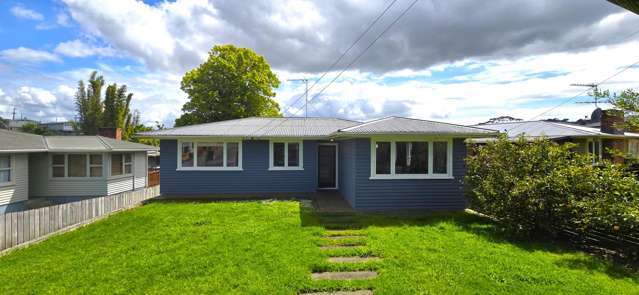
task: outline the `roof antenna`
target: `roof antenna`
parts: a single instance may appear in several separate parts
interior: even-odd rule
[[[576,83],[572,83],[574,84],[570,84],[570,86],[587,87],[594,90],[596,93],[598,89],[598,85],[593,83],[582,84]],[[593,96],[593,101],[587,101],[575,102],[577,103],[586,104],[590,104],[594,103],[596,108],[599,108],[598,104],[600,98],[596,96]]]

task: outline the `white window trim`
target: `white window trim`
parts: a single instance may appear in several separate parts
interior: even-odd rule
[[[273,171],[286,170],[304,170],[303,165],[304,162],[303,157],[303,140],[293,139],[273,139],[269,141],[269,170]],[[282,167],[273,165],[273,157],[274,153],[273,146],[274,143],[285,143],[284,166]],[[288,143],[298,143],[298,166],[288,166]]]
[[[453,138],[417,137],[387,138],[381,137],[379,138],[371,138],[371,154],[370,161],[371,173],[369,179],[373,180],[394,179],[450,179],[454,178],[453,173]],[[409,141],[415,141],[428,142],[428,174],[395,174],[396,152],[396,142],[406,142]],[[376,174],[376,146],[377,142],[390,142],[391,144],[390,174]],[[437,174],[433,173],[433,142],[439,142],[441,141],[447,142],[447,173],[441,174]]]
[[[241,139],[202,138],[189,140],[186,139],[177,141],[177,171],[243,171],[243,157],[243,143]],[[197,167],[197,142],[208,143],[223,143],[223,166],[219,167]],[[182,144],[187,142],[193,143],[193,167],[182,167],[182,161],[181,157],[182,151]],[[227,166],[227,143],[238,143],[238,167],[231,167]]]
[[[587,138],[586,149],[587,152],[591,158],[593,164],[595,164],[599,162],[603,159],[602,140],[598,138],[589,138],[588,140]],[[595,157],[595,153],[590,151],[590,144],[591,142],[598,145],[599,151],[598,159],[596,158]]]
[[[103,179],[105,178],[104,167],[104,163],[105,159],[103,153],[75,153],[53,153],[49,154],[48,161],[48,172],[50,180],[90,180]],[[86,176],[82,177],[74,177],[68,176],[68,155],[84,155],[86,159],[86,163],[85,168],[86,172]],[[99,165],[90,165],[90,155],[101,155],[103,163],[102,168],[102,176],[94,177],[90,177],[90,167],[96,167]],[[64,155],[64,177],[53,177],[53,155]],[[62,166],[61,164],[56,166]]]
[[[0,182],[0,187],[4,187],[13,186],[15,183],[15,168],[14,170],[15,164],[15,159],[16,157],[12,154],[8,154],[9,160],[9,168],[0,168],[0,170],[8,170],[9,172],[9,181],[7,182]],[[3,154],[1,155],[6,155],[4,154]]]

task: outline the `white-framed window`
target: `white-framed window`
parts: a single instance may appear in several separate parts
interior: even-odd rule
[[[68,154],[52,154],[50,158],[51,176],[53,178],[98,178],[103,176],[102,170],[103,164],[103,154],[84,154],[70,153]]]
[[[440,178],[452,178],[452,139],[412,138],[406,139],[384,138],[372,138],[371,143],[371,179],[417,179]]]
[[[269,170],[303,170],[303,141],[277,140],[271,140],[269,146]]]
[[[0,154],[0,186],[7,185],[11,184],[13,182],[12,167],[12,156],[9,154]]]
[[[602,159],[602,143],[601,139],[588,139],[587,143],[588,149],[588,153],[590,154],[593,164],[597,163],[598,162]]]
[[[213,139],[209,140],[193,141],[182,140],[177,143],[180,150],[178,154],[178,170],[233,170],[237,171],[242,170],[242,140],[224,140]]]
[[[133,168],[133,158],[132,153],[112,153],[111,156],[111,176],[119,176],[128,175],[132,174]]]

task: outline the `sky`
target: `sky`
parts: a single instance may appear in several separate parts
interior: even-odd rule
[[[567,118],[573,120],[589,116],[595,105],[579,102],[590,101],[583,88],[569,85],[575,83],[598,83],[639,60],[639,16],[602,0],[504,0],[482,1],[469,0],[439,1],[420,0],[367,50],[368,46],[411,4],[412,0],[258,1],[135,1],[131,0],[97,1],[82,0],[22,1],[2,0],[0,4],[0,117],[11,118],[14,107],[17,116],[48,122],[70,120],[75,118],[74,94],[79,80],[86,80],[94,69],[109,83],[125,84],[134,95],[131,108],[139,110],[143,122],[149,126],[159,122],[170,128],[188,97],[179,89],[182,76],[205,60],[210,49],[217,44],[230,44],[250,48],[266,58],[281,81],[276,97],[286,116],[304,116],[304,84],[289,79],[307,78],[312,86],[385,8],[391,7],[335,67],[309,91],[308,116],[327,116],[364,121],[394,115],[464,124],[476,124],[498,116],[511,116],[523,119]],[[634,66],[599,86],[614,91],[639,87],[639,66]],[[360,54],[359,58],[333,83],[329,83]]]

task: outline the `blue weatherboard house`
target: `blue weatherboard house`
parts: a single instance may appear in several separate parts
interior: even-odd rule
[[[251,118],[224,121],[141,133],[140,136],[160,139],[161,159],[161,192],[163,196],[180,197],[236,195],[245,196],[289,194],[308,194],[326,190],[338,191],[353,208],[363,211],[405,209],[460,210],[466,207],[462,182],[465,171],[466,138],[493,136],[497,131],[438,122],[398,117],[389,117],[364,123],[333,118]]]

